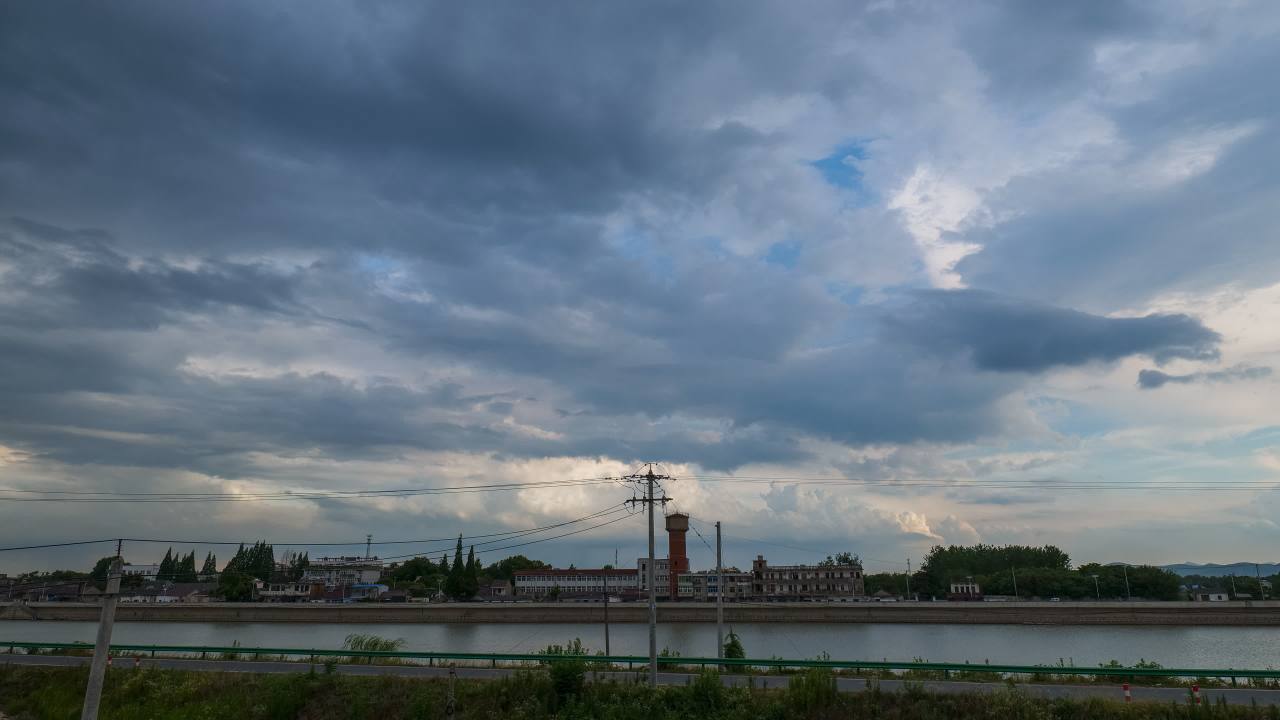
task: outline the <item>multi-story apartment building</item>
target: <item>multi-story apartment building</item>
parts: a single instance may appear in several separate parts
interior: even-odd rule
[[[752,566],[752,594],[758,597],[772,599],[818,599],[861,596],[865,594],[863,570],[859,564],[843,565],[805,565],[769,566],[763,556],[758,555]]]
[[[520,570],[514,574],[514,592],[517,597],[542,598],[552,595],[559,597],[588,596],[603,596],[606,591],[611,595],[634,594],[637,588],[637,571],[626,569],[572,569]]]

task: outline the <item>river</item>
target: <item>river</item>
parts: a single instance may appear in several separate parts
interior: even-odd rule
[[[1035,625],[821,624],[736,624],[735,628],[750,657],[812,658],[826,652],[834,659],[863,660],[911,660],[918,657],[927,661],[1024,664],[1055,664],[1061,661],[1085,666],[1114,660],[1130,665],[1140,660],[1156,661],[1167,667],[1264,668],[1280,666],[1280,627],[1059,626]],[[523,653],[579,639],[593,651],[604,649],[601,625],[565,624],[373,624],[122,622],[115,624],[114,643],[227,646],[237,641],[243,646],[303,648],[340,648],[349,633],[368,633],[405,640],[405,649],[429,651]],[[0,641],[93,642],[96,624],[90,621],[0,621]],[[687,656],[714,656],[716,630],[713,624],[673,624],[658,627],[658,645]],[[647,629],[645,625],[624,624],[611,627],[611,649],[614,654],[647,655]]]

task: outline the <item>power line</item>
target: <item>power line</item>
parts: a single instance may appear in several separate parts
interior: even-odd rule
[[[626,514],[589,527],[534,540],[476,551],[476,555],[531,545],[567,537],[610,525],[630,518],[638,513],[627,511],[623,507],[618,510],[625,510]],[[422,552],[408,555],[390,556],[382,558],[388,560],[421,557],[426,557]]]
[[[687,478],[707,482],[724,482],[728,483],[868,487],[936,488],[957,490],[970,489],[1021,489],[1050,490],[1140,490],[1241,491],[1250,492],[1280,488],[1274,481],[1260,480],[1239,480],[1228,483],[1214,483],[1191,479],[1165,479],[1156,481],[1126,480],[1109,481],[1012,478],[1006,481],[992,479],[950,482],[926,479],[912,480],[877,479],[837,477],[813,478],[785,476],[703,476],[694,475]]]
[[[118,539],[106,539],[64,542],[34,545],[6,547],[0,548],[0,552],[37,549],[55,548],[60,547],[79,546],[95,544],[116,542]]]
[[[379,541],[328,542],[274,541],[270,544],[285,547],[338,547],[355,546],[368,544],[377,546],[386,545],[419,544],[442,542],[454,542],[459,536],[405,540]],[[582,517],[545,526],[500,532],[461,536],[463,540],[504,536],[515,536],[553,529],[595,518],[621,509],[621,505],[613,505]],[[227,546],[244,544],[243,540],[231,541],[215,541],[183,539],[131,538],[121,538],[126,542],[180,545],[204,545]]]
[[[107,491],[44,490],[14,488],[2,488],[0,492],[46,495],[51,497],[24,497],[0,496],[0,501],[17,502],[127,502],[131,503],[154,502],[227,502],[285,500],[341,500],[357,498],[401,497],[427,495],[440,495],[602,485],[615,482],[608,478],[484,484],[478,485],[338,491],[317,490],[250,493],[182,493],[178,492],[134,493]]]

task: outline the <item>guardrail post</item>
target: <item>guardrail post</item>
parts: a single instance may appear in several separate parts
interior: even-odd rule
[[[1200,689],[1198,684],[1193,684],[1192,689],[1192,693],[1193,703],[1196,705],[1201,705],[1201,700]]]
[[[448,720],[454,720],[456,711],[455,684],[456,677],[455,668],[455,663],[451,662],[449,666],[448,685],[448,691],[445,708],[445,715]]]
[[[1129,683],[1125,682],[1122,686],[1123,690],[1123,697],[1125,703],[1132,703],[1132,697]]]

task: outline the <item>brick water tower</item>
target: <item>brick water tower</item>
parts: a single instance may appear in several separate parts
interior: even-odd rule
[[[668,534],[669,552],[669,566],[670,600],[675,601],[679,599],[678,587],[679,574],[689,572],[689,562],[686,549],[686,535],[689,528],[689,515],[681,513],[673,513],[665,516],[665,526]]]

